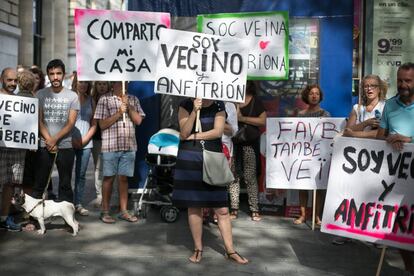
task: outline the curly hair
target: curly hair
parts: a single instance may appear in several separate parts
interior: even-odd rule
[[[319,104],[323,99],[323,92],[321,88],[318,84],[309,84],[302,90],[301,94],[301,98],[304,103],[309,104],[309,100],[308,100],[310,92],[313,88],[317,88],[319,90],[320,94]]]
[[[39,76],[40,81],[38,86],[37,89],[39,90],[44,88],[45,86],[45,76],[41,69],[40,69],[36,67],[33,67],[29,69],[29,71],[38,76]]]
[[[386,81],[381,80],[381,78],[377,75],[370,74],[372,75],[368,75],[364,76],[360,84],[360,91],[361,99],[361,103],[363,106],[367,105],[367,100],[366,96],[364,92],[364,88],[365,82],[369,79],[374,80],[378,83],[380,91],[379,96],[379,100],[381,101],[385,101],[388,88]]]
[[[32,92],[33,89],[35,85],[35,77],[33,73],[31,71],[27,70],[23,70],[17,75],[17,79],[19,87],[19,88],[21,91],[25,91]]]

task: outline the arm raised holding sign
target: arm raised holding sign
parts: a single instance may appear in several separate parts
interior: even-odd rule
[[[221,137],[223,132],[225,120],[225,107],[223,102],[218,101],[195,99],[186,99],[180,103],[179,112],[179,120],[181,141],[179,147],[175,169],[173,191],[172,198],[175,206],[179,208],[184,207],[188,208],[188,220],[194,243],[194,252],[189,258],[189,262],[198,263],[201,261],[203,252],[202,229],[202,208],[213,208],[218,220],[219,229],[223,238],[228,258],[240,264],[244,264],[249,261],[242,257],[234,250],[233,245],[229,212],[227,207],[228,203],[227,187],[219,186],[213,186],[203,181],[203,149],[217,153],[222,151]],[[196,118],[196,112],[200,112],[200,117],[202,132],[195,133]]]
[[[202,108],[207,108],[214,104],[214,101],[210,100],[195,99],[193,102],[193,109],[190,113],[186,110],[180,107],[178,116],[179,116],[180,131],[180,135],[181,139],[192,140],[209,140],[214,139],[221,138],[224,130],[225,116],[225,112],[221,111],[217,113],[214,119],[214,124],[212,129],[198,132],[191,133],[194,127],[197,122],[197,112],[201,112]]]

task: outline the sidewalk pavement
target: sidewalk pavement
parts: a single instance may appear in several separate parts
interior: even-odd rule
[[[204,226],[204,250],[202,262],[198,264],[191,264],[187,259],[192,253],[193,248],[191,236],[187,223],[186,211],[181,212],[178,221],[169,224],[162,221],[157,208],[151,208],[146,219],[134,224],[119,220],[113,225],[104,224],[99,219],[99,211],[91,206],[86,207],[91,211],[88,217],[76,217],[82,226],[77,236],[73,237],[60,218],[53,219],[46,227],[47,231],[45,235],[39,235],[35,232],[22,232],[16,233],[0,231],[0,275],[163,275],[198,275],[202,276],[219,275],[273,275],[375,275],[380,256],[381,250],[371,245],[356,241],[341,246],[331,245],[333,236],[322,233],[318,230],[312,231],[308,225],[293,225],[292,219],[272,216],[264,216],[262,222],[253,222],[245,212],[240,212],[239,218],[233,222],[233,231],[235,247],[238,252],[250,260],[249,265],[239,265],[225,259],[222,241],[216,225]],[[402,270],[403,265],[397,249],[387,249],[381,275],[409,275]],[[93,174],[89,172],[87,177],[87,201],[90,202],[94,196]],[[52,183],[58,183],[55,175]]]

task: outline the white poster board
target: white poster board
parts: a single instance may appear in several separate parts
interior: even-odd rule
[[[155,84],[155,91],[158,93],[176,96],[190,97],[237,102],[244,102],[247,70],[247,48],[246,41],[234,38],[226,38],[198,33],[167,29],[161,31],[157,62],[157,68]]]
[[[333,139],[343,128],[345,124],[345,118],[268,118],[266,126],[267,131],[266,156],[266,188],[287,189],[326,189],[328,178],[332,148]]]
[[[153,81],[155,77],[156,66],[156,58],[160,31],[165,28],[170,28],[170,13],[143,12],[100,10],[75,9],[75,16],[74,20],[75,28],[77,71],[79,80],[84,80],[127,81],[131,80],[146,81]]]
[[[405,144],[403,151],[399,152],[393,150],[385,141],[378,140],[338,137],[335,141],[328,187],[323,215],[322,232],[386,245],[410,250],[414,250],[414,144]]]
[[[389,88],[387,96],[389,98],[395,95],[397,91],[397,69],[402,63],[414,61],[414,30],[413,26],[414,10],[414,1],[410,0],[373,0],[373,36],[372,51],[373,55],[372,62],[372,73],[378,75],[387,82]]]
[[[217,35],[225,37],[236,37],[247,41],[249,50],[248,59],[248,80],[287,80],[289,72],[289,34],[288,11],[273,11],[271,12],[232,13],[198,15],[197,20],[198,31],[206,34]]]
[[[38,99],[36,98],[23,97],[17,96],[0,94],[0,147],[27,149],[37,150],[38,146]]]

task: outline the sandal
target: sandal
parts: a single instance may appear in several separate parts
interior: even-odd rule
[[[100,216],[100,220],[105,223],[108,224],[114,224],[116,222],[114,218],[111,216],[110,216],[108,211],[102,211]]]
[[[238,218],[238,211],[236,210],[232,210],[230,213],[230,219],[233,220]]]
[[[257,212],[252,212],[251,219],[253,221],[257,222],[261,221],[262,218],[261,217],[259,213]]]
[[[23,231],[26,232],[31,232],[36,230],[36,226],[32,223],[30,222],[28,223],[24,226],[22,228]]]
[[[305,217],[299,216],[301,217],[299,217],[292,222],[296,225],[298,225],[302,224],[306,221]]]
[[[249,261],[245,258],[240,255],[237,251],[235,251],[231,253],[227,253],[227,251],[225,256],[228,260],[236,262],[236,263],[244,265],[248,263]],[[234,256],[238,256],[241,260],[241,261],[233,257]]]
[[[138,218],[136,216],[132,215],[127,211],[129,210],[123,210],[125,211],[121,211],[118,216],[118,219],[133,223],[138,221]]]
[[[322,221],[317,217],[315,220],[315,226],[320,227],[322,223]]]
[[[190,257],[188,259],[190,262],[195,263],[197,264],[201,262],[203,250],[195,249],[194,252],[194,254]]]

